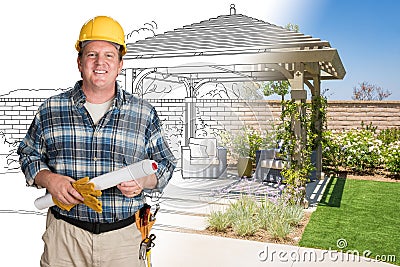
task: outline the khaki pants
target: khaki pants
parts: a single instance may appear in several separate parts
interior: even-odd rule
[[[62,220],[56,220],[50,211],[47,215],[46,230],[42,237],[44,244],[44,252],[41,258],[40,267],[73,267],[123,267],[127,266],[132,267],[145,267],[145,262],[139,259],[139,249],[141,241],[141,234],[134,223],[127,227],[117,230],[98,234],[94,234],[74,226]]]

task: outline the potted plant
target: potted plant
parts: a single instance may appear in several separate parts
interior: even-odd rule
[[[237,161],[238,177],[251,177],[253,171],[254,165],[256,158],[256,151],[260,149],[263,141],[260,133],[251,127],[244,126],[242,130],[236,133],[233,138],[232,141],[233,154],[237,157]]]
[[[273,123],[272,125],[272,129],[265,131],[262,135],[262,141],[259,147],[259,150],[256,151],[256,166],[258,165],[260,160],[264,160],[265,167],[269,168],[273,168],[277,161],[274,159],[281,159],[281,150],[283,142],[279,137],[281,130],[281,126],[276,127]]]

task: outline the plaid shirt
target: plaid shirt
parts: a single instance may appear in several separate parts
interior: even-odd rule
[[[20,144],[18,151],[20,158],[21,168],[24,173],[29,186],[33,186],[35,177],[40,170],[48,169],[53,172],[71,177],[77,180],[86,176],[92,178],[118,169],[144,159],[154,159],[158,164],[158,169],[156,173],[158,184],[156,190],[161,191],[167,184],[173,173],[176,161],[162,133],[160,122],[155,109],[146,101],[133,96],[117,86],[117,93],[112,106],[95,126],[84,105],[86,99],[81,87],[81,82],[77,82],[74,88],[68,91],[49,98],[41,105],[25,137]],[[145,203],[143,194],[133,198],[127,198],[115,187],[102,191],[101,199],[104,211],[100,214],[82,204],[77,205],[69,212],[53,207],[59,212],[64,215],[84,221],[95,222],[114,222],[131,216]]]

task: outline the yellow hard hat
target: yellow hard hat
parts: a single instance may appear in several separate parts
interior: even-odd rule
[[[76,50],[80,53],[81,47],[81,43],[84,41],[99,40],[112,42],[117,44],[121,46],[121,50],[122,56],[126,54],[127,50],[125,42],[125,37],[123,29],[119,23],[111,17],[105,16],[96,16],[88,21],[82,26],[79,37],[75,45]]]

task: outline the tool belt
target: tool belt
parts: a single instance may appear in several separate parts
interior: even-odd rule
[[[94,234],[100,234],[106,232],[117,230],[128,226],[134,223],[135,221],[135,216],[132,216],[126,219],[121,220],[113,223],[94,223],[82,221],[72,218],[65,216],[50,208],[51,213],[53,214],[56,219],[60,219],[70,224],[90,232]]]
[[[154,234],[148,235],[151,229],[155,222],[155,216],[159,209],[159,205],[157,204],[154,214],[151,211],[151,206],[145,203],[143,207],[135,213],[135,222],[138,229],[142,235],[142,240],[139,251],[139,259],[143,260],[147,260],[147,266],[151,267],[151,262],[150,258],[151,254],[151,248],[154,247],[154,240],[156,236]]]

